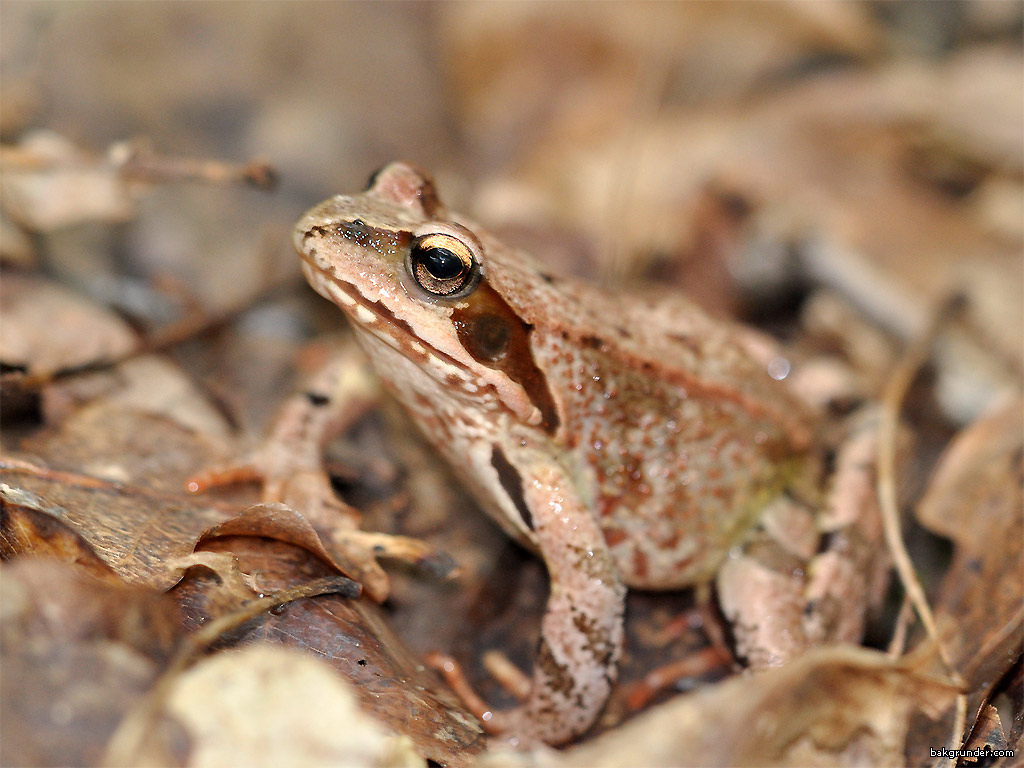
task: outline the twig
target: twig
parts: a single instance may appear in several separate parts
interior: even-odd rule
[[[956,295],[945,301],[938,307],[925,331],[909,345],[886,384],[882,399],[880,419],[877,462],[878,468],[877,492],[886,542],[905,592],[933,643],[950,679],[959,687],[964,687],[963,679],[955,668],[938,632],[934,617],[903,541],[897,500],[895,462],[897,429],[902,402],[919,369],[928,358],[941,329],[950,318],[959,313],[965,303],[963,295]],[[966,695],[962,693],[957,696],[951,743],[957,748],[963,739],[966,715]]]
[[[101,764],[110,767],[132,766],[138,764],[137,754],[147,733],[153,728],[156,719],[166,703],[178,678],[206,648],[225,634],[267,611],[293,600],[333,593],[352,598],[358,596],[360,591],[358,583],[340,576],[333,576],[286,589],[276,594],[254,600],[238,610],[213,620],[195,632],[185,637],[170,663],[137,707],[132,708],[122,720],[109,741]]]
[[[269,285],[236,305],[214,315],[191,317],[157,330],[143,337],[135,348],[115,358],[96,360],[80,365],[57,370],[45,371],[30,374],[10,373],[0,376],[0,386],[16,388],[23,392],[37,391],[54,382],[109,369],[141,356],[164,350],[209,333],[229,323],[255,306],[274,297],[296,283],[296,278],[287,278]]]
[[[278,182],[278,172],[269,162],[259,159],[243,164],[230,163],[216,160],[161,156],[152,150],[146,142],[130,141],[112,145],[107,156],[125,181],[138,181],[148,183],[166,183],[197,182],[219,184],[245,183],[263,190],[273,190]]]

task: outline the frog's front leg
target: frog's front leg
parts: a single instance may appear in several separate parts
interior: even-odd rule
[[[550,576],[551,591],[544,616],[529,698],[516,710],[507,714],[510,734],[550,744],[562,743],[586,731],[593,724],[610,694],[622,646],[625,589],[600,528],[590,510],[583,507],[575,491],[560,472],[549,468],[535,471],[524,482],[524,497],[533,517],[533,534]]]
[[[360,582],[368,595],[380,602],[387,598],[390,580],[377,561],[382,556],[417,564],[444,563],[447,559],[420,540],[360,530],[361,514],[336,495],[323,461],[324,446],[377,402],[379,386],[362,357],[350,342],[335,350],[298,392],[289,397],[276,414],[266,438],[255,448],[237,460],[194,475],[188,482],[189,491],[197,492],[228,483],[253,481],[262,483],[262,501],[283,503],[297,511],[311,524],[344,567],[347,575]]]
[[[352,423],[376,401],[376,384],[352,344],[347,344],[332,351],[325,363],[305,382],[305,386],[286,400],[275,415],[266,438],[243,456],[226,464],[208,469],[190,478],[189,489],[198,492],[219,485],[237,482],[257,481],[262,484],[262,501],[281,502],[301,511],[314,525],[358,527],[359,514],[335,496],[323,463],[322,453],[326,443]]]
[[[550,591],[528,691],[523,691],[522,704],[512,710],[480,712],[486,731],[504,736],[517,747],[534,743],[561,744],[585,732],[595,721],[610,694],[622,646],[625,589],[600,528],[560,469],[534,466],[522,477],[523,500],[531,515],[531,539],[543,558],[550,576]],[[481,704],[473,695],[463,695],[471,709],[481,709]]]

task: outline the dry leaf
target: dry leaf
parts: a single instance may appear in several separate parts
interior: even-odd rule
[[[1020,663],[1024,633],[1024,553],[1021,544],[1024,520],[1024,405],[1018,398],[997,405],[954,439],[947,449],[916,512],[923,525],[955,542],[954,558],[933,603],[936,622],[952,662],[966,681],[968,732],[1008,670]],[[920,733],[920,753],[944,740],[946,734],[935,728]]]
[[[110,736],[124,714],[135,705],[151,683],[181,632],[180,621],[174,602],[154,591],[97,582],[64,564],[42,559],[23,559],[2,566],[4,587],[0,641],[0,712],[5,734],[0,743],[0,761],[5,765],[96,765]],[[175,733],[161,726],[153,731],[150,744],[164,765],[174,761],[171,750]]]
[[[951,687],[924,678],[880,653],[851,647],[816,648],[786,666],[755,675],[743,675],[677,698],[640,716],[612,732],[558,755],[547,752],[538,754],[533,762],[499,753],[490,754],[482,765],[531,765],[594,768],[640,765],[652,768],[686,766],[906,766],[903,748],[912,714],[922,711],[934,717],[954,696]]]
[[[8,458],[0,461],[0,497],[8,526],[19,526],[23,517],[42,516],[71,530],[87,543],[93,553],[126,582],[166,590],[180,578],[180,573],[167,563],[192,552],[203,531],[231,516],[230,511],[196,501],[163,496],[103,481],[90,476],[49,470],[43,467]]]
[[[0,284],[0,304],[3,308],[3,321],[0,325],[0,360],[6,366],[34,374],[49,373],[100,361],[115,360],[133,350],[137,344],[137,337],[125,322],[112,312],[59,285],[6,269]]]
[[[266,644],[256,644],[237,653],[220,653],[196,665],[178,680],[168,707],[191,735],[192,747],[188,763],[193,768],[239,765],[272,767],[323,765],[357,768],[414,768],[425,765],[424,759],[416,754],[408,737],[397,736],[361,710],[355,693],[328,665],[309,655]]]
[[[14,219],[27,228],[38,231],[48,231],[88,221],[120,222],[130,219],[135,214],[135,204],[129,186],[116,167],[79,149],[67,139],[53,131],[37,130],[25,136],[17,147],[5,147],[0,155],[0,202]]]
[[[471,755],[485,748],[483,734],[475,720],[440,685],[438,676],[427,670],[388,627],[383,610],[371,601],[325,595],[312,599],[293,602],[249,622],[241,632],[234,632],[231,639],[238,645],[262,640],[311,652],[331,666],[341,677],[354,685],[362,708],[393,732],[408,735],[419,754],[445,765],[464,766]],[[274,540],[246,536],[216,538],[204,546],[212,552],[231,552],[238,560],[238,569],[249,575],[261,593],[270,594],[292,584],[309,582],[333,573],[325,563],[302,549]],[[199,625],[228,609],[212,580],[196,570],[184,579],[173,591],[192,625]]]

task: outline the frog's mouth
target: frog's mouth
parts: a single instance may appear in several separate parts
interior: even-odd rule
[[[398,317],[382,301],[369,299],[355,286],[334,274],[325,270],[304,249],[299,251],[303,272],[309,284],[316,292],[342,309],[358,329],[372,334],[418,365],[426,365],[432,357],[463,372],[467,367],[450,355],[420,338],[406,321]]]

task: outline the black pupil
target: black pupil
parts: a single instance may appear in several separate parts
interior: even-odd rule
[[[464,271],[465,267],[461,259],[449,250],[441,247],[431,247],[421,251],[421,263],[431,276],[438,280],[448,280],[459,276]]]

